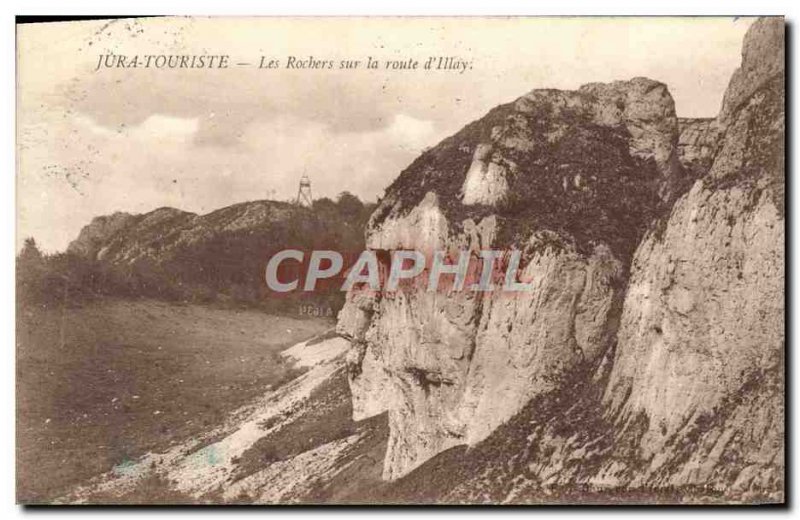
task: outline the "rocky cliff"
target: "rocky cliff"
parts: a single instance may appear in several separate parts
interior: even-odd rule
[[[302,209],[286,203],[267,201],[258,201],[234,205],[205,215],[199,215],[173,208],[163,207],[147,213],[134,215],[120,212],[94,218],[91,223],[84,227],[77,238],[68,247],[68,251],[113,263],[133,263],[144,260],[150,260],[161,263],[166,261],[184,248],[210,239],[222,233],[263,228],[275,222],[284,221],[303,213]]]
[[[95,218],[69,246],[68,252],[88,261],[97,272],[93,276],[100,291],[123,296],[131,295],[208,301],[212,299],[233,300],[245,303],[272,306],[277,309],[288,306],[289,300],[271,300],[264,279],[264,267],[272,254],[284,248],[315,249],[339,249],[346,252],[363,250],[363,231],[369,208],[353,197],[346,205],[324,199],[316,200],[313,209],[284,202],[272,201],[254,201],[237,204],[201,215],[170,208],[160,208],[147,213],[134,215],[119,213]],[[338,290],[309,296],[306,302],[339,308],[344,297]]]
[[[577,490],[704,488],[700,495],[678,494],[679,499],[725,497],[781,499],[783,481],[783,390],[784,180],[783,19],[760,19],[747,31],[741,69],[733,76],[718,119],[679,122],[666,86],[648,79],[586,85],[574,93],[539,89],[493,111],[425,153],[400,174],[371,218],[366,245],[382,254],[397,250],[443,251],[501,249],[522,251],[522,277],[535,285],[532,293],[425,292],[412,288],[381,294],[352,290],[339,317],[339,332],[352,340],[347,365],[356,419],[388,411],[390,431],[383,478],[399,482],[395,492],[418,501],[428,498],[458,501],[535,501],[554,488]]]
[[[687,457],[679,470],[656,480],[660,484],[714,484],[744,491],[782,488],[783,471],[784,238],[784,120],[783,23],[780,18],[756,21],[745,38],[742,66],[731,81],[718,122],[724,135],[710,171],[676,202],[667,221],[650,232],[635,254],[618,337],[618,348],[605,399],[622,424],[638,413],[646,416],[648,424],[640,443],[641,456],[651,459],[650,472],[681,456]],[[680,453],[682,440],[695,433],[692,454]]]
[[[705,175],[711,166],[720,146],[721,134],[721,128],[716,118],[706,119],[696,119],[678,118],[679,129],[678,148],[679,159],[687,174],[688,179],[694,180]]]
[[[578,367],[598,366],[613,343],[630,257],[646,227],[683,174],[677,155],[678,128],[672,99],[663,84],[639,77],[628,82],[586,85],[576,92],[534,91],[507,105],[498,108],[425,154],[401,174],[373,215],[367,235],[367,246],[378,251],[413,249],[424,251],[469,249],[474,254],[486,249],[514,248],[523,252],[523,278],[534,282],[534,291],[525,294],[452,292],[436,294],[414,291],[375,295],[354,292],[340,318],[339,331],[355,340],[351,363],[352,385],[357,416],[362,417],[388,410],[391,430],[385,468],[385,478],[398,478],[440,451],[459,444],[475,444],[516,413],[528,400],[562,385],[563,376]]]
[[[69,244],[67,251],[73,253],[91,258],[95,258],[106,243],[113,239],[116,234],[132,225],[138,217],[124,212],[116,212],[110,215],[95,217],[90,223],[82,229],[78,237]]]

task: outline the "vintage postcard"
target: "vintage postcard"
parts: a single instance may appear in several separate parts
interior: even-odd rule
[[[513,504],[781,504],[785,502],[785,120],[784,19],[780,17],[146,17],[72,20],[17,20],[16,497],[22,504]]]

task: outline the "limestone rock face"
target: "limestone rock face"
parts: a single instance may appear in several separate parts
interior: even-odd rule
[[[783,21],[777,18],[756,21],[745,37],[742,68],[733,76],[718,123],[725,130],[721,147],[707,176],[697,181],[689,192],[678,200],[666,222],[649,234],[636,252],[620,326],[616,358],[606,394],[611,410],[619,414],[621,422],[642,413],[649,422],[641,442],[642,458],[653,458],[651,471],[675,458],[679,440],[694,430],[699,437],[693,455],[662,484],[676,485],[709,483],[724,474],[737,489],[780,489],[783,477],[783,443],[784,257],[784,126]]]
[[[144,260],[162,263],[167,262],[184,249],[193,247],[223,235],[241,234],[265,228],[275,223],[293,220],[302,226],[309,217],[291,204],[272,201],[253,201],[230,206],[202,215],[167,207],[162,207],[146,213],[133,215],[119,212],[108,216],[97,217],[88,225],[83,228],[78,238],[70,244],[68,250],[92,258],[98,257],[110,263],[131,263]]]
[[[730,81],[724,97],[721,111],[718,117],[721,125],[725,127],[730,124],[742,107],[742,103],[748,103],[753,94],[773,79],[776,75],[784,73],[785,60],[784,45],[784,26],[783,19],[778,17],[760,19],[752,25],[746,34],[743,42],[741,66],[734,73]]]
[[[83,228],[77,238],[68,245],[68,252],[89,257],[94,257],[105,243],[117,233],[136,221],[136,216],[122,212],[116,212],[111,215],[96,217],[92,219],[91,223]]]
[[[385,257],[394,250],[516,249],[523,252],[522,277],[535,285],[531,293],[430,293],[412,288],[392,293],[352,292],[340,316],[339,331],[352,339],[348,362],[355,413],[361,418],[388,411],[390,435],[383,478],[407,481],[436,483],[448,489],[421,495],[436,501],[528,502],[584,490],[643,489],[665,500],[781,500],[783,495],[784,209],[784,164],[783,21],[778,18],[754,22],[745,39],[742,68],[733,76],[718,119],[677,121],[664,86],[646,79],[584,87],[575,92],[535,91],[495,110],[427,152],[399,176],[370,220],[367,243]],[[458,445],[470,445],[470,450],[441,452]]]
[[[142,258],[151,258],[164,253],[161,249],[151,247],[153,243],[163,242],[166,236],[177,237],[181,229],[191,226],[196,217],[193,213],[186,212],[173,208],[164,207],[142,214],[115,213],[111,215],[94,218],[91,223],[83,228],[78,238],[68,246],[68,251],[92,258],[113,262],[132,262]]]
[[[719,123],[716,119],[693,119],[679,118],[679,132],[678,147],[679,159],[689,179],[698,179],[708,172],[719,149],[722,133]]]
[[[543,500],[574,500],[576,490],[596,492],[602,501],[604,490],[641,490],[669,502],[782,502],[784,495],[784,238],[784,92],[782,18],[755,21],[745,39],[742,70],[734,75],[719,119],[697,126],[719,132],[718,150],[708,171],[651,227],[633,257],[614,352],[595,370],[574,373],[567,387],[536,397],[485,441],[457,459],[440,461],[432,471],[456,481],[447,498],[453,501],[521,502]]]
[[[493,205],[504,200],[508,193],[508,185],[507,178],[510,173],[504,165],[492,160],[492,149],[490,145],[483,144],[476,147],[473,161],[469,169],[463,188],[463,204],[482,204]]]
[[[83,229],[78,239],[71,244],[70,251],[92,260],[87,266],[101,275],[92,278],[103,281],[96,288],[106,294],[148,296],[189,301],[233,301],[274,305],[285,310],[287,306],[315,303],[323,314],[332,306],[339,308],[345,296],[337,290],[324,288],[312,295],[298,293],[290,295],[288,300],[275,298],[265,283],[264,270],[267,260],[282,249],[329,249],[335,244],[343,251],[358,251],[364,248],[363,226],[368,212],[361,207],[346,215],[335,205],[322,204],[312,209],[286,202],[261,200],[239,203],[201,215],[166,207],[136,215],[100,217]],[[101,224],[121,220],[118,225]]]
[[[350,294],[339,318],[338,331],[352,341],[348,364],[356,419],[388,411],[390,434],[383,474],[388,481],[403,476],[433,456],[455,445],[479,443],[533,398],[561,387],[565,375],[577,367],[596,367],[611,347],[623,297],[624,277],[632,253],[670,186],[682,173],[677,153],[678,129],[672,99],[664,85],[641,77],[630,81],[588,85],[575,92],[537,90],[495,110],[422,155],[393,184],[371,218],[367,233],[367,246],[386,259],[393,251],[414,249],[429,256],[435,251],[470,251],[474,257],[487,248],[522,251],[521,279],[533,283],[531,292],[427,291],[418,287],[378,294],[356,288]]]
[[[355,416],[362,418],[388,411],[390,432],[383,477],[392,480],[438,483],[447,501],[525,502],[576,490],[645,489],[669,501],[675,489],[679,500],[781,500],[783,491],[784,205],[784,164],[783,21],[778,18],[754,22],[745,39],[742,66],[732,79],[719,116],[713,120],[677,120],[666,87],[648,79],[585,86],[574,92],[537,90],[496,109],[419,157],[391,186],[370,220],[366,242],[386,261],[395,250],[441,251],[498,249],[522,251],[522,279],[532,281],[532,292],[431,292],[412,285],[392,293],[353,289],[339,318],[339,331],[352,340],[347,362]],[[458,445],[470,445],[467,451],[447,450]]]
[[[597,97],[597,101],[594,105],[595,121],[602,125],[614,125],[622,123],[630,134],[630,152],[635,156],[654,159],[660,172],[668,179],[676,176],[678,158],[675,143],[678,130],[674,104],[666,85],[646,78],[636,78],[628,82],[616,82],[609,84],[594,83],[582,86],[579,92]]]

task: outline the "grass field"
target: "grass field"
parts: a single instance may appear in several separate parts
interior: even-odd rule
[[[173,443],[217,426],[227,414],[256,396],[296,375],[296,371],[282,361],[279,351],[333,327],[333,319],[276,317],[259,311],[175,304],[145,300],[130,301],[106,300],[72,308],[58,309],[22,308],[17,315],[17,500],[26,503],[46,502],[82,480],[129,461],[148,451],[161,450]]]

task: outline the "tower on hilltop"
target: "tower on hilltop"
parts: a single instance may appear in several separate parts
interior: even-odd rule
[[[304,173],[299,182],[298,194],[297,195],[296,204],[302,206],[307,207],[311,207],[313,202],[311,187],[311,183],[307,175]]]

